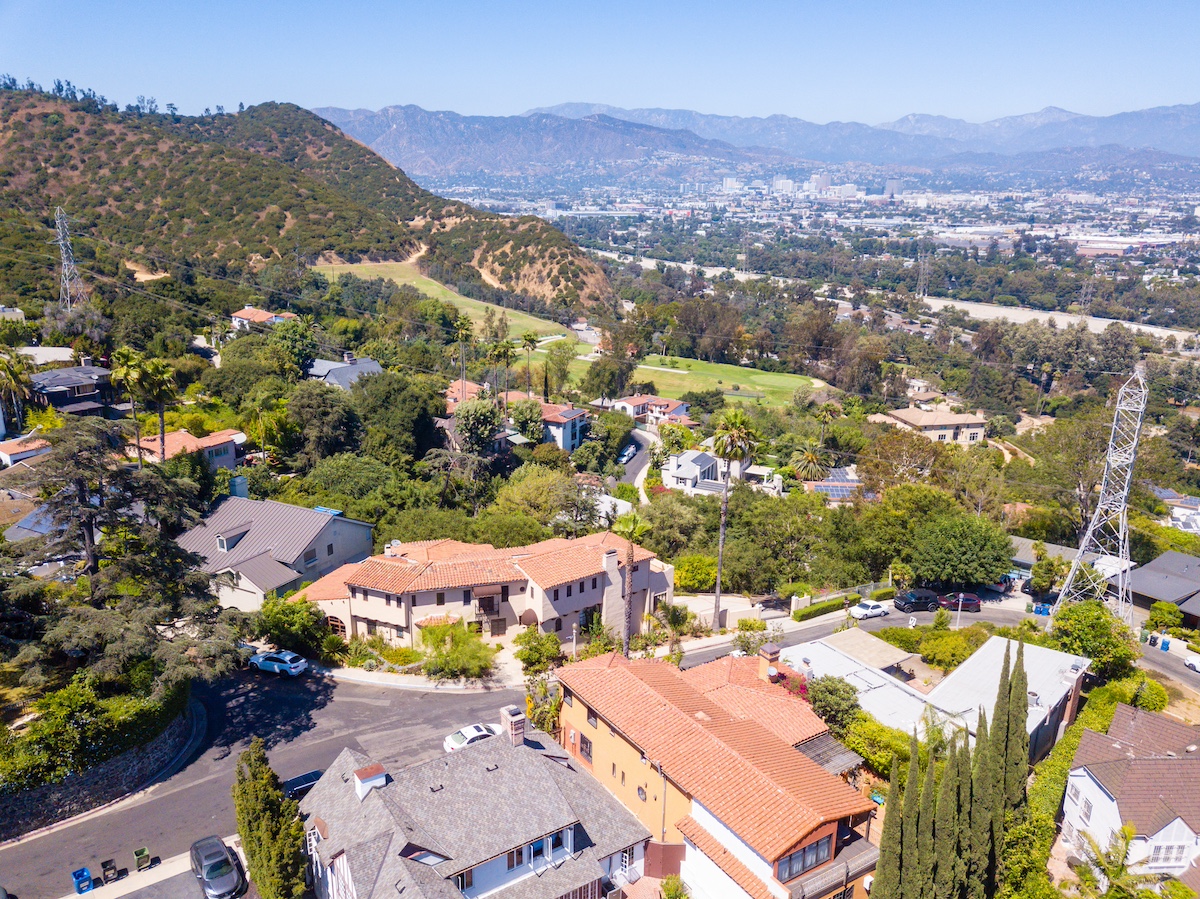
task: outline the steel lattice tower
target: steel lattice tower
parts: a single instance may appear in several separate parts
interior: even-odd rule
[[[1127,504],[1133,477],[1138,443],[1148,397],[1148,388],[1140,366],[1118,392],[1099,500],[1051,614],[1051,620],[1064,603],[1096,597],[1101,592],[1117,616],[1128,625],[1132,619],[1132,598],[1129,577],[1130,560]],[[1091,568],[1084,568],[1084,556],[1089,553],[1115,557],[1120,561],[1114,591],[1101,579],[1098,584]]]
[[[70,312],[76,304],[85,302],[87,298],[83,283],[76,266],[69,232],[67,215],[61,207],[57,207],[55,215],[56,237],[53,242],[59,247],[61,258],[60,289],[60,309]]]
[[[917,264],[918,272],[918,279],[916,291],[916,296],[920,298],[925,298],[928,294],[928,285],[930,273],[930,265],[928,253],[919,244]]]

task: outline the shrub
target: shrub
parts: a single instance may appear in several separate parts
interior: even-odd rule
[[[860,755],[868,769],[881,778],[889,777],[893,756],[899,760],[901,772],[905,771],[909,760],[910,738],[903,731],[884,725],[867,713],[860,711],[851,723],[842,740],[845,746]]]
[[[518,648],[514,655],[522,663],[523,672],[526,676],[544,673],[554,667],[563,656],[561,644],[555,633],[543,633],[536,625],[530,625],[514,638],[514,643]]]
[[[922,661],[945,672],[952,670],[968,658],[974,650],[970,642],[960,631],[931,631],[924,636],[919,645]]]
[[[923,630],[917,628],[889,627],[875,632],[876,636],[895,646],[911,653],[919,652],[922,639],[924,635]]]
[[[1200,643],[1189,642],[1187,645],[1189,650],[1195,653],[1200,654]]]
[[[692,594],[710,591],[715,585],[717,564],[715,558],[705,555],[686,555],[675,558],[675,590],[685,594]]]
[[[798,597],[813,596],[814,590],[810,584],[803,582],[790,582],[782,585],[776,590],[782,598],[790,600],[793,595]]]
[[[1146,625],[1152,630],[1163,631],[1182,625],[1183,621],[1183,612],[1175,603],[1159,601],[1152,603]]]
[[[491,671],[496,650],[485,643],[480,634],[472,631],[460,623],[426,627],[422,630],[421,638],[426,654],[424,673],[434,679],[462,678],[477,679],[488,675]]]
[[[329,633],[326,617],[316,605],[306,600],[294,600],[269,597],[264,602],[256,620],[256,635],[268,640],[280,649],[293,651],[305,655],[314,655],[320,652],[325,638]]]
[[[686,899],[689,895],[687,888],[682,881],[679,875],[672,874],[667,876],[661,881],[660,888],[662,899]]]
[[[760,619],[746,618],[739,618],[737,624],[737,630],[743,632],[755,632],[768,630],[766,622]]]
[[[870,599],[878,602],[882,602],[893,599],[897,590],[893,587],[884,587],[870,592]]]
[[[860,711],[857,692],[853,686],[843,679],[830,675],[813,678],[807,682],[808,699],[814,711],[827,725],[832,735],[837,738],[843,738]]]
[[[783,631],[780,624],[772,624],[769,629],[765,628],[760,630],[738,630],[735,635],[733,641],[734,648],[748,655],[756,655],[763,646],[770,642],[781,643],[783,636]]]
[[[795,610],[791,616],[794,621],[799,622],[807,620],[836,611],[840,611],[843,607],[843,602],[840,598],[812,604],[805,608]]]
[[[322,659],[332,664],[339,665],[346,661],[348,653],[348,644],[340,635],[330,633],[326,636],[322,642],[320,655]]]
[[[379,650],[379,654],[388,664],[398,667],[405,667],[416,664],[422,660],[423,656],[419,650],[409,647],[387,646]]]
[[[848,602],[849,605],[854,605],[862,600],[862,596],[857,593],[850,593],[841,598],[843,602]]]
[[[611,493],[615,498],[637,505],[640,501],[639,491],[635,485],[626,483],[618,483],[612,489]]]

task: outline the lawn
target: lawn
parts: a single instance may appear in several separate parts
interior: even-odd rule
[[[455,305],[477,325],[483,321],[486,310],[500,311],[502,307],[465,297],[422,274],[415,264],[400,262],[382,262],[378,263],[338,264],[317,265],[312,267],[332,279],[347,271],[362,279],[380,278],[389,279],[400,285],[412,285],[426,295]],[[540,336],[561,335],[566,334],[566,329],[560,324],[510,309],[504,309],[510,324],[510,336],[516,338],[526,331],[532,331]]]
[[[781,406],[790,403],[797,387],[814,385],[814,378],[787,373],[766,372],[751,368],[727,364],[711,363],[693,359],[652,355],[646,357],[636,371],[636,379],[653,382],[657,394],[669,398],[680,398],[685,392],[718,389],[722,390],[728,399],[762,403],[771,406]],[[573,362],[570,369],[573,381],[578,384],[585,375],[589,362],[580,358]],[[585,354],[591,351],[592,347],[580,344],[580,353]]]

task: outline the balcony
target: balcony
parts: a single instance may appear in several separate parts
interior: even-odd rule
[[[858,878],[875,869],[879,856],[879,848],[855,833],[856,838],[841,845],[837,854],[831,863],[812,873],[804,876],[790,886],[790,899],[818,899],[853,882]]]

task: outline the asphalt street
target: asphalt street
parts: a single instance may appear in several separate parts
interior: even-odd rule
[[[131,867],[134,849],[146,845],[153,855],[165,859],[187,851],[194,840],[210,834],[230,834],[237,830],[231,795],[238,755],[255,735],[265,739],[273,767],[283,779],[327,766],[344,747],[360,750],[393,769],[441,755],[444,736],[462,726],[481,721],[497,721],[500,707],[522,699],[520,690],[465,694],[402,690],[351,683],[315,675],[289,680],[247,671],[196,692],[208,712],[207,734],[195,758],[173,777],[104,812],[42,835],[0,848],[0,884],[18,899],[57,899],[71,891],[70,871],[86,866],[98,873],[102,860],[114,858],[120,867]]]
[[[634,429],[631,434],[631,440],[637,444],[639,448],[637,454],[625,466],[625,475],[619,479],[621,483],[635,484],[639,474],[648,466],[650,457],[648,449],[652,444],[652,437],[646,432]]]

